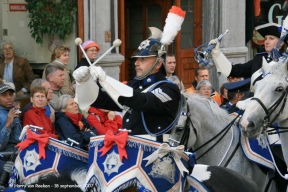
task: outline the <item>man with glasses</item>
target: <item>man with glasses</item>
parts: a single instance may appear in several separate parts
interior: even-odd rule
[[[210,77],[208,68],[205,66],[200,66],[195,69],[195,81],[192,82],[192,86],[184,91],[187,93],[195,93],[196,89],[198,83],[203,80],[208,80],[209,82]],[[222,102],[222,100],[218,92],[213,89],[212,88],[211,98],[220,106]]]
[[[12,43],[7,41],[5,41],[1,43],[1,47],[3,58],[0,58],[0,79],[2,79],[8,82],[14,83],[16,90],[17,95],[22,95],[29,92],[31,83],[34,79],[34,75],[31,67],[27,59],[25,58],[19,57],[15,55],[15,49]]]
[[[45,73],[45,77],[46,79],[49,83],[53,92],[52,94],[52,98],[49,102],[49,103],[55,110],[59,97],[63,94],[61,90],[61,89],[64,85],[65,77],[64,73],[64,69],[63,65],[55,63],[56,64],[49,63],[51,64],[47,65]]]

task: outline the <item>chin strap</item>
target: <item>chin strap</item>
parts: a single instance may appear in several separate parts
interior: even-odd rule
[[[150,73],[155,67],[160,60],[164,60],[162,58],[158,56],[156,59],[156,60],[152,66],[147,72],[142,75],[138,77],[133,78],[135,79],[138,80],[142,80],[145,79],[149,74],[150,76]]]

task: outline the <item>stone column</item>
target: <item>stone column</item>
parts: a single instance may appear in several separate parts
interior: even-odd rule
[[[99,44],[101,49],[97,57],[98,58],[109,49],[112,45],[114,40],[118,38],[118,19],[117,14],[118,16],[117,0],[89,0],[84,2],[84,25],[85,27],[84,32],[85,40],[90,39],[95,41]],[[101,60],[96,64],[102,67],[108,75],[116,79],[119,79],[120,68],[119,67],[124,60],[124,56],[119,53],[119,48],[115,48],[109,53]],[[110,30],[111,34],[111,41],[107,42],[105,40],[105,32]]]
[[[231,63],[242,63],[246,62],[246,59],[248,50],[245,44],[245,1],[231,0],[203,0],[203,42],[208,42],[212,39],[217,37],[228,29],[229,31],[224,37],[222,41],[220,46],[222,51],[226,56]],[[228,80],[221,75],[219,78],[216,72],[216,68],[215,67],[210,70],[210,80],[214,88],[218,91],[220,86]],[[213,62],[212,57],[210,62]]]

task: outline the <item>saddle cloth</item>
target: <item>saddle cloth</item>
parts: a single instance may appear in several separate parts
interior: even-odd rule
[[[250,139],[242,134],[242,132],[238,124],[238,128],[240,132],[240,140],[241,146],[245,156],[247,159],[272,170],[275,171],[275,169],[271,155],[267,147],[268,147],[269,143],[267,145],[266,139],[262,133],[259,137],[258,137],[254,139]]]
[[[38,143],[36,142],[19,152],[15,162],[9,182],[9,186],[12,187],[16,184],[28,184],[32,183],[37,182],[40,175],[51,173],[59,174],[63,171],[70,171],[79,168],[83,168],[87,169],[88,157],[88,152],[81,149],[72,147],[67,144],[53,138],[49,138],[49,141],[45,150],[46,155],[46,159],[43,158],[39,159],[39,150]]]
[[[131,186],[137,186],[139,191],[183,191],[187,173],[185,171],[182,176],[176,164],[173,156],[169,153],[162,157],[159,157],[152,163],[146,166],[147,160],[143,160],[159,149],[161,143],[160,143],[135,136],[128,136],[126,145],[127,159],[123,157],[121,162],[118,151],[117,145],[115,143],[112,147],[105,155],[101,156],[101,152],[97,151],[102,148],[104,144],[104,135],[90,138],[88,168],[86,179],[87,186],[95,185],[98,191],[104,192],[105,191],[120,191]],[[189,156],[182,152],[180,160],[186,168],[190,165]]]

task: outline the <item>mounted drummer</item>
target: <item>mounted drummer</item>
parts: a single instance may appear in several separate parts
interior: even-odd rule
[[[83,84],[88,81],[91,75],[98,85],[99,87],[99,92],[97,97],[91,106],[116,111],[120,111],[124,108],[126,112],[123,117],[123,128],[130,130],[133,135],[147,135],[147,138],[155,140],[157,135],[161,135],[169,131],[174,125],[180,110],[179,107],[181,96],[179,89],[175,83],[166,80],[166,72],[163,64],[166,52],[164,48],[168,44],[164,37],[168,38],[166,33],[165,35],[165,26],[163,34],[158,28],[150,27],[151,33],[151,37],[141,42],[139,46],[132,56],[136,61],[135,63],[136,77],[127,84],[129,87],[128,91],[131,91],[131,97],[123,96],[122,92],[118,87],[121,83],[116,81],[103,88],[107,91],[103,90],[101,85],[107,85],[107,78],[106,74],[101,67],[92,66],[89,68],[85,66],[81,67],[74,71],[73,75],[78,84]],[[172,29],[177,30],[174,36],[170,34],[168,39],[170,45],[179,30],[179,26],[173,26]],[[81,102],[85,102],[85,96],[81,97],[79,95],[82,93],[78,93],[78,97],[77,99],[80,107],[81,107]],[[177,24],[181,26],[184,19],[185,12],[182,11],[182,16]],[[181,16],[174,13],[176,19]],[[162,141],[163,137],[158,137],[157,140]],[[114,89],[118,92],[116,94],[115,91],[109,89]]]

